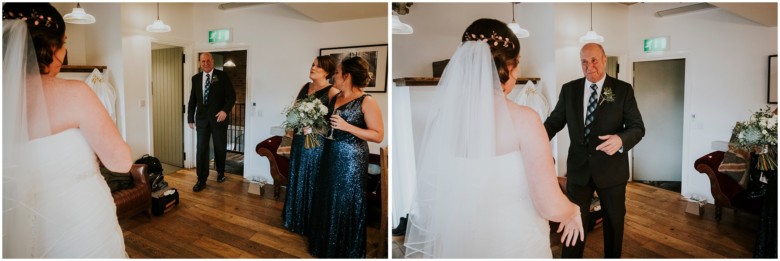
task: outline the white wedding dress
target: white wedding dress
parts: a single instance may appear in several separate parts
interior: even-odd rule
[[[411,209],[405,238],[406,258],[552,258],[549,236],[549,223],[537,212],[530,190],[522,153],[537,153],[530,149],[521,153],[518,130],[514,126],[507,101],[501,90],[501,86],[489,47],[485,42],[465,41],[458,49],[448,64],[436,90],[436,99],[432,101],[431,114],[423,137],[417,162],[417,187]]]
[[[127,257],[125,250],[122,231],[118,223],[115,206],[109,187],[100,173],[96,155],[79,129],[70,129],[53,135],[32,140],[22,148],[20,155],[24,162],[24,167],[17,169],[29,176],[32,186],[21,188],[3,188],[13,190],[26,199],[16,203],[18,207],[29,211],[25,213],[30,220],[21,224],[4,224],[4,236],[16,235],[22,238],[13,238],[5,237],[4,241],[11,240],[10,246],[4,246],[4,257],[33,258],[53,257],[58,258],[120,258]]]

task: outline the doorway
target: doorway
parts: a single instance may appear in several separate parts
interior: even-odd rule
[[[247,65],[247,50],[235,50],[233,51],[219,51],[211,52],[214,62],[215,69],[225,72],[233,85],[236,95],[236,100],[232,110],[229,116],[229,123],[227,137],[227,153],[224,172],[243,176],[244,170],[245,141],[246,111]],[[211,169],[215,168],[214,164],[210,164]],[[213,149],[210,153],[213,159]]]
[[[152,80],[151,89],[152,103],[153,149],[152,154],[163,163],[178,167],[183,167],[184,153],[183,104],[183,48],[155,43],[152,47]]]
[[[683,139],[684,103],[685,59],[672,59],[655,61],[635,62],[633,68],[635,96],[643,119],[646,131],[643,139],[634,149],[633,180],[642,182],[679,192],[681,188],[682,150]]]

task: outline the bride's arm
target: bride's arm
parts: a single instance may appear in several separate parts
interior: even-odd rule
[[[560,189],[555,174],[553,161],[547,134],[538,115],[531,108],[511,104],[513,121],[517,130],[517,134],[520,142],[520,146],[531,196],[537,211],[546,219],[556,222],[566,221],[575,215],[579,215],[578,207],[574,204],[570,202]]]
[[[114,172],[123,173],[128,172],[133,162],[130,155],[130,147],[125,143],[106,110],[93,91],[87,85],[82,82],[74,81],[68,81],[69,88],[67,88],[71,96],[70,100],[75,108],[69,112],[76,114],[71,116],[75,118],[82,133],[105,167]]]

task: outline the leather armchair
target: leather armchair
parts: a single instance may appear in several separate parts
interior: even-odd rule
[[[278,155],[276,152],[281,143],[282,137],[280,136],[272,136],[256,145],[256,153],[263,157],[265,157],[269,160],[271,173],[274,185],[274,198],[277,199],[280,197],[280,191],[282,186],[288,186],[289,168],[290,163],[288,158]],[[261,197],[264,195],[264,191],[261,187],[260,193]]]
[[[716,220],[720,221],[722,217],[722,208],[725,207],[737,210],[741,210],[755,214],[760,215],[761,211],[761,205],[759,201],[746,199],[744,195],[746,192],[734,179],[718,171],[718,168],[723,160],[724,152],[720,151],[716,151],[701,157],[695,161],[694,166],[697,171],[707,175],[709,179],[711,192],[714,198],[716,210],[715,214]]]
[[[132,188],[116,191],[112,193],[116,207],[118,220],[130,217],[143,212],[151,219],[151,190],[146,178],[147,168],[146,164],[133,164],[130,171],[127,175],[132,175],[134,185]]]

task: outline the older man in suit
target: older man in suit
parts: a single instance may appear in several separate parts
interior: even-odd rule
[[[227,143],[228,116],[235,102],[235,91],[229,77],[222,71],[214,69],[213,58],[211,54],[206,52],[199,55],[199,63],[202,71],[192,76],[192,88],[188,106],[188,121],[190,128],[197,128],[196,170],[198,179],[192,190],[198,192],[205,188],[206,183],[209,173],[209,140],[213,140],[216,169],[218,173],[217,182],[225,182],[225,166]]]
[[[590,43],[583,46],[580,53],[582,69],[585,77],[570,82],[563,85],[556,107],[543,124],[550,139],[565,126],[568,126],[570,143],[567,165],[567,192],[569,199],[580,207],[583,224],[589,224],[589,210],[594,190],[599,196],[600,202],[605,214],[604,221],[604,256],[608,258],[617,258],[621,256],[625,214],[625,199],[626,187],[629,176],[629,169],[627,152],[641,140],[645,132],[644,126],[631,85],[627,83],[609,76],[605,74],[606,56],[602,46],[595,43]],[[584,242],[571,247],[563,247],[562,258],[579,258],[583,256]]]

